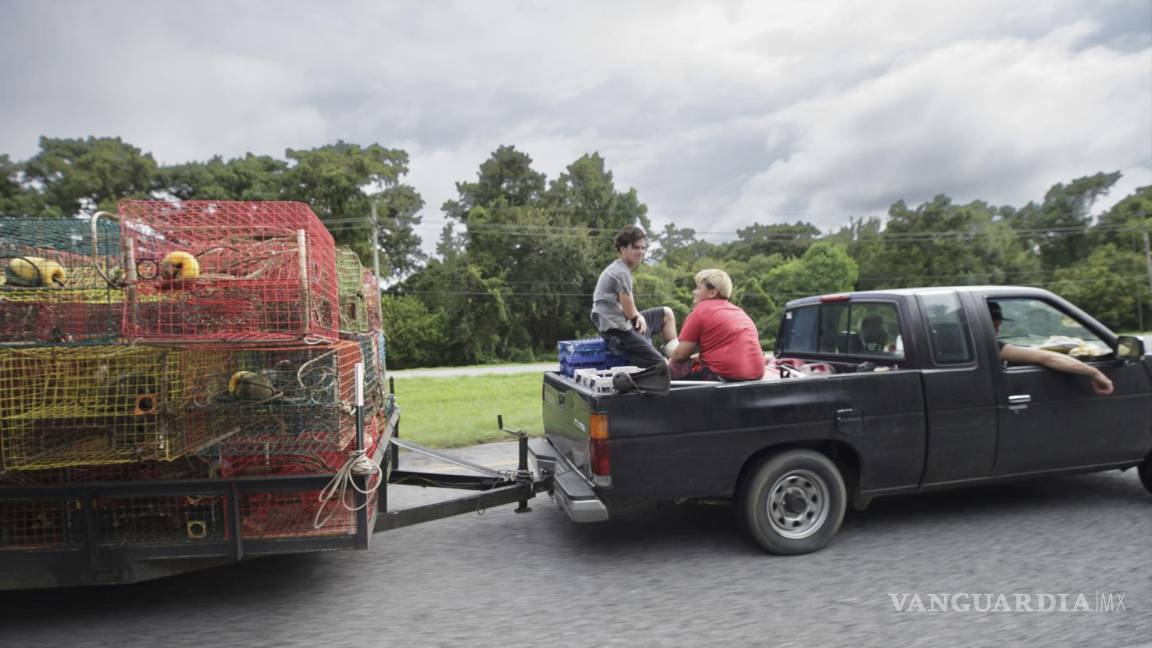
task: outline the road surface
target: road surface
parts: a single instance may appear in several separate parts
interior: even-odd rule
[[[545,496],[533,500],[534,513],[517,516],[511,506],[379,534],[368,551],[270,558],[133,586],[0,594],[0,647],[107,647],[470,646],[604,647],[701,646],[1135,646],[1152,639],[1152,498],[1130,471],[1048,479],[1020,484],[878,500],[864,513],[850,512],[839,535],[825,550],[808,556],[776,557],[763,554],[737,527],[729,507],[684,505],[645,511],[597,525],[572,525]],[[1123,610],[1108,612],[1053,612],[897,611],[896,602],[918,594],[927,607],[930,594],[1051,594],[1123,593]],[[514,466],[515,445],[495,444],[462,450],[460,455],[496,467]],[[390,491],[393,503],[426,501],[437,492],[401,486]],[[409,467],[429,462],[406,457]]]

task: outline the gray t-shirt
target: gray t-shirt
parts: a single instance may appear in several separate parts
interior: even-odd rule
[[[618,259],[603,270],[598,279],[594,292],[592,313],[598,317],[598,330],[603,331],[614,329],[627,330],[631,329],[631,324],[625,317],[618,295],[621,293],[633,295],[633,279],[631,271],[626,263],[622,259]]]

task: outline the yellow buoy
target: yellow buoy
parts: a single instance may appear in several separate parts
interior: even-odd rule
[[[36,287],[47,286],[62,286],[66,278],[66,271],[57,262],[37,257],[19,257],[11,260],[5,270],[6,284],[12,286]]]
[[[249,371],[237,371],[230,379],[228,385],[228,392],[237,399],[244,400],[260,401],[270,399],[276,395],[276,391],[268,377],[261,374]]]
[[[167,280],[188,280],[197,278],[200,274],[200,267],[196,257],[187,252],[175,251],[166,255],[160,263],[159,273],[161,278]]]

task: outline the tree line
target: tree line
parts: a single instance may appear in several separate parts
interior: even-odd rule
[[[823,232],[811,223],[753,223],[736,231],[727,242],[707,241],[690,228],[669,223],[655,232],[636,189],[618,190],[604,159],[596,153],[583,155],[552,180],[533,168],[529,154],[503,145],[482,162],[474,179],[456,182],[456,196],[442,205],[441,229],[434,256],[421,252],[422,197],[405,180],[409,156],[402,150],[340,142],[308,150],[287,150],[284,159],[257,155],[166,165],[118,138],[41,139],[38,154],[20,162],[0,154],[0,217],[66,217],[95,209],[113,209],[119,198],[297,200],[309,203],[340,244],[350,245],[368,264],[373,243],[367,214],[375,201],[383,224],[376,238],[387,287],[382,300],[390,363],[393,368],[554,358],[555,341],[593,335],[588,315],[597,274],[615,257],[611,238],[624,224],[639,223],[651,233],[650,261],[635,276],[639,306],[669,305],[681,321],[690,309],[694,272],[706,267],[725,268],[735,282],[734,300],[758,322],[764,343],[771,345],[783,304],[796,297],[840,291],[939,285],[1008,284],[1045,287],[1073,301],[1117,331],[1152,328],[1152,299],[1142,237],[1152,226],[1152,187],[1142,187],[1094,219],[1090,207],[1120,180],[1119,172],[1103,172],[1052,186],[1042,198],[1019,207],[975,201],[959,205],[943,194],[916,206],[893,203],[886,218],[852,218],[836,232]]]

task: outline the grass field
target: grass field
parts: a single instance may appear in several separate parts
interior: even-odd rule
[[[402,438],[432,447],[456,447],[492,441],[512,440],[511,436],[498,431],[496,420],[498,414],[503,414],[506,428],[525,430],[534,435],[542,434],[541,405],[542,374],[537,372],[519,374],[445,378],[399,377],[395,379],[397,403],[401,409],[400,433]]]

